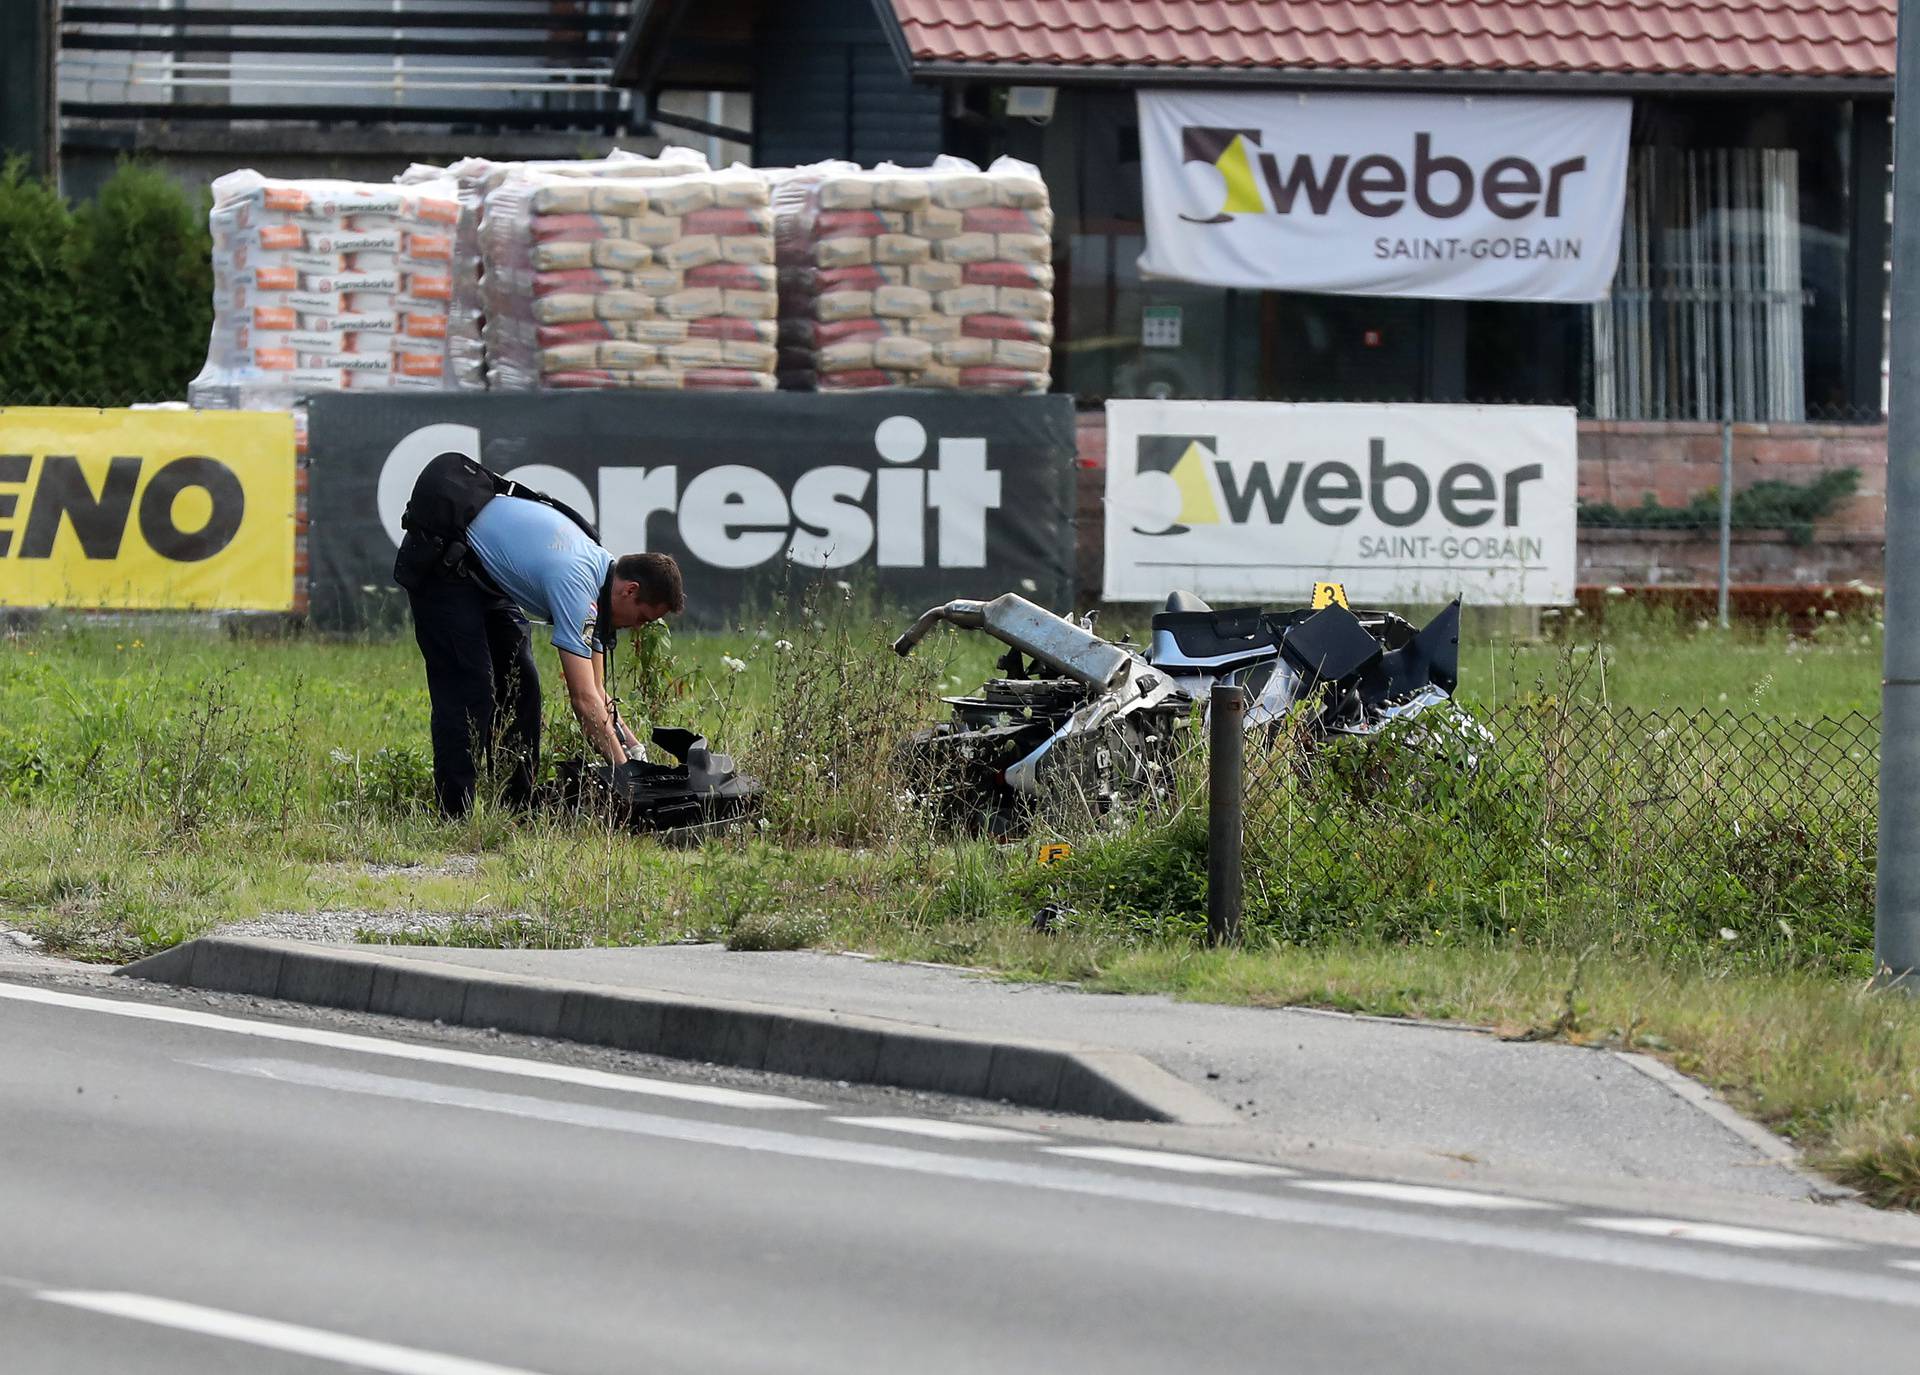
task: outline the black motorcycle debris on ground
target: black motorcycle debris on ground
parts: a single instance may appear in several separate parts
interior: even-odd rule
[[[713,752],[703,736],[682,727],[657,727],[650,736],[655,744],[680,763],[666,766],[640,761],[641,782],[630,797],[616,795],[611,785],[612,767],[599,760],[564,759],[556,762],[554,779],[541,800],[547,808],[561,812],[610,818],[615,825],[636,831],[695,836],[724,828],[749,816],[764,789],[759,779],[739,773],[732,756]]]

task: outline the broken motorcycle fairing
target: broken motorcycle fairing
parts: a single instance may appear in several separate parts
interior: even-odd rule
[[[932,792],[955,810],[985,817],[995,829],[1011,829],[1045,783],[1065,783],[1100,808],[1117,799],[1151,797],[1167,786],[1179,732],[1216,683],[1234,683],[1248,692],[1247,727],[1272,726],[1317,699],[1303,722],[1311,736],[1366,735],[1450,701],[1457,682],[1459,607],[1457,599],[1421,630],[1389,611],[1353,611],[1337,603],[1318,610],[1213,609],[1189,593],[1175,593],[1154,620],[1148,653],[1095,635],[1092,616],[1070,621],[1011,593],[989,601],[962,599],[929,609],[893,645],[904,656],[941,623],[985,632],[1010,647],[998,664],[1007,676],[991,679],[973,696],[943,698],[953,717],[916,734],[908,746],[911,761],[925,771]]]
[[[1273,612],[1258,608],[1213,610],[1190,594],[1174,593],[1166,611],[1153,616],[1150,662],[1173,678],[1193,699],[1204,700],[1216,682],[1229,682],[1247,690],[1247,728],[1279,722],[1318,689],[1325,689],[1324,703],[1310,725],[1317,733],[1366,735],[1451,698],[1457,683],[1460,604],[1457,598],[1420,630],[1391,611],[1353,611],[1336,602],[1322,609]]]
[[[611,809],[615,822],[635,830],[670,831],[735,821],[752,809],[763,788],[759,780],[739,773],[731,756],[711,751],[704,737],[683,727],[655,727],[651,740],[680,764],[658,765],[641,761],[641,783],[631,800],[614,796],[611,784],[612,767],[603,762],[574,759],[557,761],[552,802],[564,810],[597,811]]]

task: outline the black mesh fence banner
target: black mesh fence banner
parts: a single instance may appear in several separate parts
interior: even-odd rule
[[[1064,396],[995,397],[924,392],[851,395],[686,393],[323,395],[312,400],[310,424],[311,608],[317,624],[343,628],[398,622],[403,602],[390,577],[406,499],[419,472],[439,452],[462,450],[506,476],[546,492],[594,519],[612,553],[656,551],[675,555],[687,576],[689,625],[720,628],[786,603],[823,578],[891,606],[920,607],[956,597],[990,597],[1010,590],[1065,611],[1073,594],[1075,425],[1072,399]]]

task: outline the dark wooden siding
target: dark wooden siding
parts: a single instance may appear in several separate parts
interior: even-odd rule
[[[765,10],[756,31],[757,56],[754,95],[755,160],[762,166],[798,165],[831,157],[850,158],[866,164],[889,160],[909,165],[926,164],[942,150],[942,97],[939,88],[909,82],[886,40],[870,0],[783,0]]]

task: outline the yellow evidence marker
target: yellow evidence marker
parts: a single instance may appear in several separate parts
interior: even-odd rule
[[[1037,863],[1042,866],[1053,864],[1071,856],[1073,846],[1064,842],[1050,842],[1040,845],[1037,857]]]
[[[1319,610],[1336,603],[1344,608],[1351,609],[1345,591],[1343,583],[1337,582],[1320,581],[1315,583],[1310,609]]]

